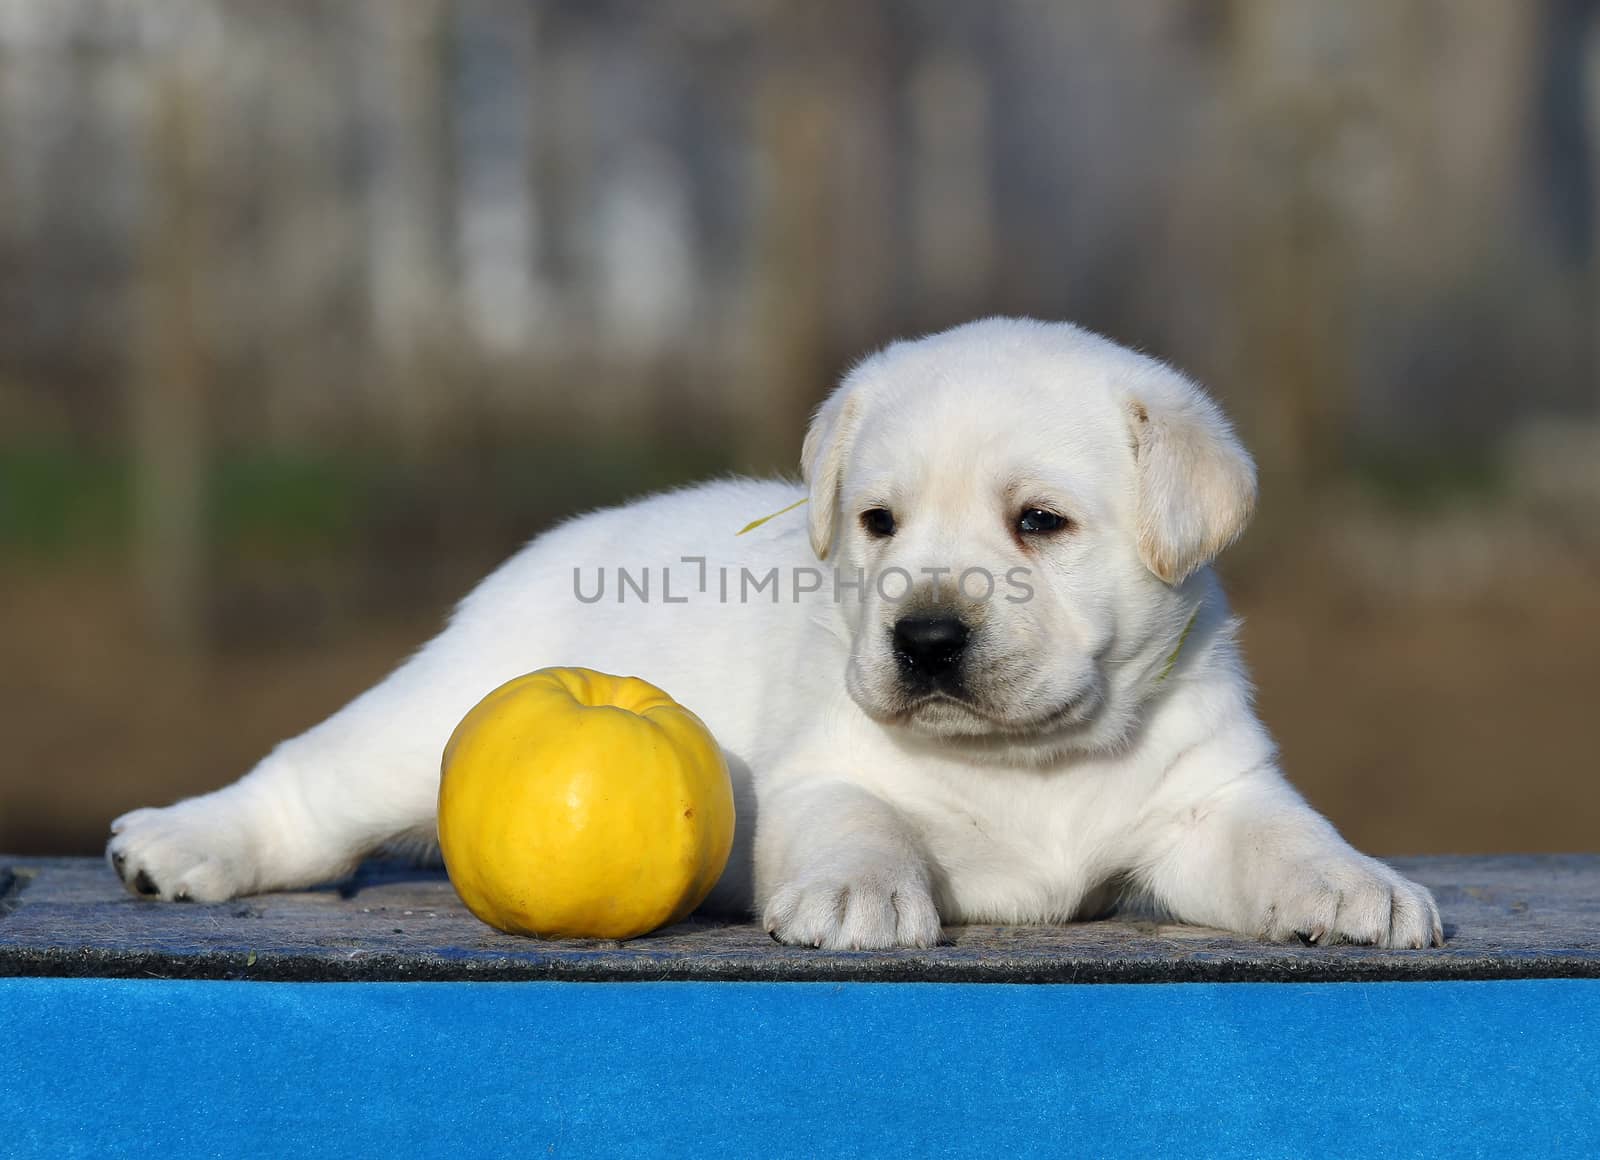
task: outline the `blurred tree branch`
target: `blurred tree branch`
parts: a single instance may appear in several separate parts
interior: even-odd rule
[[[204,263],[202,207],[196,194],[195,157],[197,102],[193,64],[179,55],[162,57],[152,64],[149,163],[145,192],[140,292],[141,305],[132,406],[135,514],[135,560],[149,624],[168,643],[186,651],[199,651],[205,637],[203,502],[207,435],[203,411],[204,361],[196,318],[196,282]]]

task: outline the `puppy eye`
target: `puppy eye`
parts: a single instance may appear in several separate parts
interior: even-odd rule
[[[878,538],[886,538],[893,535],[896,529],[896,523],[893,515],[888,509],[880,508],[873,508],[863,512],[860,518],[863,528],[871,535]]]
[[[1070,521],[1064,516],[1039,508],[1030,508],[1024,510],[1020,515],[1017,526],[1019,532],[1026,534],[1044,534],[1059,531],[1069,527]]]

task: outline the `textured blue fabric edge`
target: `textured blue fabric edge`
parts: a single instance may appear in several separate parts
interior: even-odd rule
[[[1424,1155],[1600,1156],[1600,980],[1314,984],[1051,985],[692,983],[288,984],[122,980],[0,979],[0,1047],[12,1078],[0,1112],[0,1156],[505,1156],[542,1155],[908,1156]]]

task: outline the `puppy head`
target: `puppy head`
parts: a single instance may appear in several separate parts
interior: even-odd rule
[[[1132,731],[1141,702],[1193,607],[1182,586],[1242,531],[1255,502],[1255,468],[1217,407],[1194,384],[1166,366],[1070,325],[994,318],[886,349],[857,366],[819,410],[805,440],[801,464],[811,490],[810,529],[814,549],[840,571],[853,636],[846,686],[863,710],[882,723],[977,752],[1044,761],[1063,752],[1114,748]]]

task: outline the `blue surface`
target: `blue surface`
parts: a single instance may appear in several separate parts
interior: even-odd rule
[[[1352,1155],[1600,1156],[1600,981],[1563,980],[1444,983],[1035,986],[914,984],[572,983],[297,984],[0,978],[0,1046],[9,1077],[0,1111],[0,1156],[176,1156],[869,1155]]]

